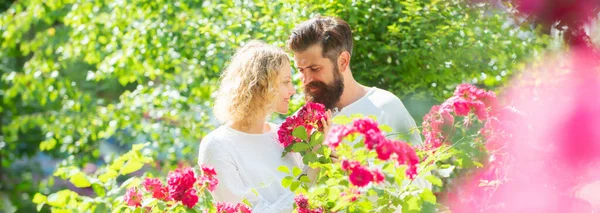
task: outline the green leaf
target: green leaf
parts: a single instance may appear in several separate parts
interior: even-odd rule
[[[126,175],[139,170],[140,169],[145,165],[136,159],[130,159],[124,166],[120,171],[122,175]]]
[[[405,205],[402,206],[402,212],[420,212],[420,204],[421,200],[420,197],[413,196],[409,196],[407,201],[406,201]]]
[[[385,132],[391,133],[392,131],[393,133],[393,129],[389,126],[384,124],[381,124],[377,127],[379,127],[379,129]]]
[[[123,211],[120,211],[124,208],[126,208],[128,207],[124,204],[122,204],[118,206],[113,209],[111,213],[119,213]]]
[[[298,188],[298,189],[293,192],[296,194],[308,194],[307,190],[305,188],[301,187]]]
[[[359,204],[359,205],[363,211],[368,211],[372,209],[373,209],[373,203],[369,201],[361,201]]]
[[[249,201],[248,199],[244,198],[243,200],[242,198],[242,203],[247,205],[248,206],[252,206],[252,205]]]
[[[46,203],[39,203],[41,204],[37,204],[36,209],[39,213],[43,207],[45,204]]]
[[[305,141],[309,140],[308,139],[308,136],[306,130],[304,126],[299,126],[295,128],[292,133],[293,136],[301,139]]]
[[[311,188],[312,192],[310,192],[318,195],[323,194],[326,192],[326,188],[322,187],[317,187],[316,189],[312,189]]]
[[[161,212],[161,209],[163,212],[166,208],[167,207],[165,202],[159,201],[157,204],[157,208],[153,208],[153,212],[155,210],[157,210],[157,212]]]
[[[358,143],[354,144],[353,148],[356,149],[357,149],[361,148],[365,146],[364,141],[365,140],[364,137],[361,137],[360,141]],[[353,139],[352,141],[354,141]]]
[[[473,162],[471,158],[466,155],[461,155],[463,156],[457,157],[456,162],[457,163],[456,165],[461,168],[471,168],[469,167],[473,166]]]
[[[104,173],[98,176],[98,179],[103,183],[105,183],[116,178],[118,175],[118,174],[115,170],[109,169]]]
[[[340,182],[339,179],[333,178],[331,178],[327,180],[326,183],[329,186],[337,186],[339,183]]]
[[[33,198],[32,201],[34,204],[37,204],[36,208],[38,212],[41,211],[42,208],[45,204],[47,200],[47,198],[46,196],[39,193],[36,193]],[[5,203],[5,205],[12,205],[9,203]],[[3,197],[3,201],[7,200],[7,199]],[[7,210],[6,208],[5,210]]]
[[[126,180],[121,184],[120,188],[128,188],[132,187],[137,186],[141,183],[141,181],[139,177],[132,177]]]
[[[291,186],[293,179],[291,176],[286,176],[284,179],[283,178],[281,183],[284,188],[289,188]]]
[[[303,163],[307,165],[312,162],[316,162],[318,158],[317,157],[314,153],[306,153],[303,157]]]
[[[341,191],[340,189],[336,187],[333,187],[329,189],[328,197],[328,201],[329,200],[333,201],[338,200],[339,196],[340,198]]]
[[[297,142],[292,145],[292,150],[296,152],[300,152],[308,150],[310,148],[309,144],[308,144],[304,142]]]
[[[333,212],[337,212],[341,209],[346,208],[350,202],[349,200],[345,200],[339,199],[340,200],[336,200],[335,205],[331,210]]]
[[[87,176],[82,172],[79,172],[72,176],[71,175],[70,182],[73,183],[76,187],[80,188],[83,188],[91,186],[91,182],[89,181]]]
[[[302,172],[302,170],[295,166],[294,166],[292,170],[293,172],[293,176],[295,177],[299,176]]]
[[[196,213],[197,211],[195,209],[191,208],[185,208],[186,211],[184,212],[189,213]]]
[[[145,143],[135,144],[131,147],[133,148],[130,150],[134,152],[139,151],[150,144],[149,142]]]
[[[327,157],[331,156],[332,150],[327,146],[322,146],[318,149],[318,153],[324,156],[328,156]]]
[[[39,147],[41,151],[45,151],[54,149],[55,145],[56,147],[57,142],[54,138],[50,138],[50,139],[43,141],[40,143]]]
[[[323,134],[321,132],[317,132],[312,135],[311,136],[310,142],[310,146],[314,146],[313,147],[319,144],[322,144],[324,140]]]
[[[300,182],[298,181],[293,181],[290,187],[290,191],[294,191],[300,186]]]
[[[71,194],[75,192],[73,192],[69,190],[62,190],[55,193],[51,194],[47,197],[47,204],[54,207],[64,208],[67,205],[68,199],[69,201]]]
[[[104,213],[108,211],[106,204],[102,203],[98,204],[97,207],[96,205],[94,209],[94,213]]]
[[[312,181],[307,177],[309,176],[304,175],[300,177],[300,181],[304,183],[309,183]]]
[[[47,201],[47,196],[43,195],[39,193],[36,193],[33,198],[32,201],[35,204],[39,204],[43,203]]]
[[[432,203],[428,202],[424,202],[421,209],[421,213],[435,213],[440,212],[436,207],[436,205]]]
[[[437,158],[437,161],[444,161],[450,158],[451,157],[453,157],[453,154],[448,152],[440,154]]]
[[[436,203],[436,197],[430,189],[425,188],[420,195],[423,201],[425,201],[434,204]]]
[[[277,170],[282,172],[286,174],[290,174],[290,171],[288,167],[283,165],[282,165],[278,167]]]
[[[56,170],[53,175],[61,177],[63,179],[65,179],[81,171],[76,167],[72,166],[68,166],[66,167],[61,167],[57,169]]]
[[[102,185],[95,183],[91,185],[93,186],[92,187],[95,193],[100,197],[104,197],[106,195],[106,191],[104,187]]]
[[[434,185],[441,187],[443,184],[442,180],[439,178],[433,175],[428,175],[430,176],[425,177],[425,179],[432,183]]]
[[[116,171],[120,170],[123,166],[125,162],[125,158],[122,156],[118,158],[112,162],[109,168],[113,170],[117,170]]]
[[[349,117],[341,115],[337,115],[339,116],[335,116],[332,120],[332,123],[335,124],[342,125],[346,125],[351,123],[353,119]]]

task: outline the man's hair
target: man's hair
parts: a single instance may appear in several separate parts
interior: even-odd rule
[[[330,59],[335,64],[340,54],[344,51],[346,51],[352,55],[353,39],[351,29],[347,22],[341,19],[333,17],[316,16],[296,26],[292,32],[287,42],[287,47],[294,52],[301,52],[318,43],[322,48],[322,56]]]
[[[217,96],[215,101],[214,110],[216,117],[222,122],[226,122],[230,121],[239,122],[244,129],[249,127],[251,122],[264,118],[258,116],[265,116],[274,111],[280,83],[280,73],[284,66],[289,66],[289,58],[283,49],[267,44],[261,41],[251,41],[239,48],[222,74],[220,80],[220,85]]]

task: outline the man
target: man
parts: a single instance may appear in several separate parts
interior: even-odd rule
[[[399,138],[415,145],[422,144],[422,140],[416,127],[415,122],[399,98],[390,92],[374,87],[368,87],[360,84],[353,77],[350,65],[353,45],[353,39],[350,27],[346,22],[338,18],[317,16],[296,26],[287,42],[288,48],[293,51],[296,67],[302,75],[302,79],[307,100],[324,104],[327,109],[331,109],[335,116],[349,116],[353,114],[372,115],[377,117],[377,122],[391,127],[395,136],[405,136]]]
[[[423,145],[422,140],[414,120],[398,97],[387,91],[374,87],[368,87],[360,84],[353,77],[350,66],[353,44],[353,39],[350,27],[346,22],[338,18],[317,16],[296,26],[287,42],[287,46],[293,53],[297,69],[300,73],[307,101],[312,101],[324,104],[326,108],[334,111],[333,116],[350,116],[354,114],[361,114],[365,116],[375,115],[378,123],[391,127],[394,135],[387,137],[394,139],[398,138],[416,145]],[[413,184],[419,188],[432,189],[432,184],[422,178],[430,174],[429,172],[413,180]],[[369,196],[372,201],[376,200],[378,196]],[[398,207],[395,212],[400,212],[402,208]],[[409,182],[405,181],[403,185]]]

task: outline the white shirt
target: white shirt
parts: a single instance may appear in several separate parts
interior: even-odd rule
[[[360,114],[364,116],[376,116],[377,120],[376,121],[380,124],[384,124],[391,127],[393,131],[390,133],[400,133],[401,135],[388,136],[388,138],[397,139],[404,137],[402,140],[407,141],[414,145],[419,145],[423,143],[414,120],[399,98],[390,92],[374,87],[369,89],[366,95],[354,102],[343,108],[339,112],[334,113],[334,117],[342,115],[350,117],[353,114]],[[388,131],[386,134],[390,134]],[[411,138],[405,138],[409,136]]]
[[[213,194],[215,201],[220,202],[229,202],[235,204],[240,202],[245,198],[253,205],[253,212],[276,213],[293,211],[294,193],[281,186],[281,180],[288,175],[276,169],[282,165],[287,166],[291,171],[294,166],[304,169],[299,153],[290,153],[282,158],[284,148],[278,143],[276,131],[278,127],[270,123],[271,131],[263,134],[251,134],[238,131],[223,125],[207,135],[200,143],[198,163],[214,167],[216,171],[219,182]],[[254,194],[253,189],[258,193]]]

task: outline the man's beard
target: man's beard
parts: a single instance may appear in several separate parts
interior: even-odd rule
[[[339,102],[341,96],[344,89],[343,77],[339,71],[338,67],[334,66],[334,81],[330,84],[326,84],[320,81],[314,81],[306,85],[304,89],[306,96],[307,101],[320,103],[324,105],[326,109],[334,109],[336,104]],[[309,91],[312,88],[317,89],[313,92]]]

